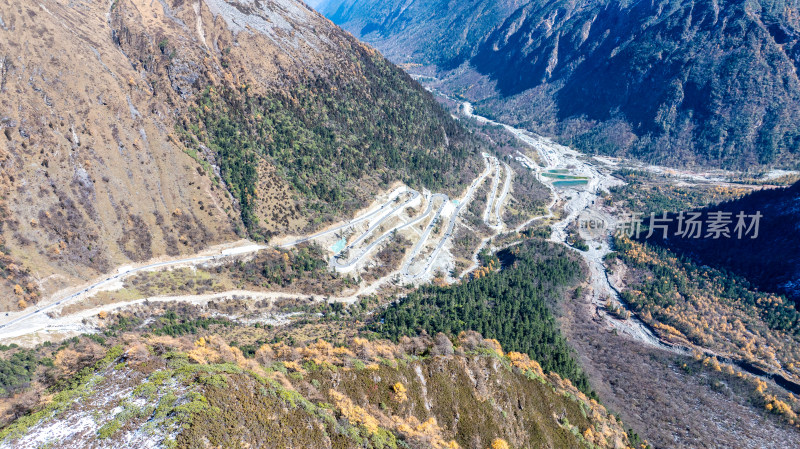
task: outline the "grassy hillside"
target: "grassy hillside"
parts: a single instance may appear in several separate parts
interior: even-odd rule
[[[114,42],[114,31],[109,21],[109,2],[93,1],[78,5],[46,0],[37,5],[5,0],[0,2],[0,142],[0,207],[3,280],[0,284],[0,311],[17,310],[73,283],[97,276],[120,263],[140,262],[157,256],[185,254],[236,237],[225,209],[232,207],[225,192],[196,170],[196,164],[171,138],[174,105],[140,77],[141,62],[129,59]],[[142,13],[153,11],[148,2]]]
[[[24,448],[52,444],[65,448],[116,446],[123,443],[152,447],[189,448],[215,446],[229,447],[412,448],[516,448],[541,446],[563,448],[624,448],[633,444],[617,418],[556,374],[545,374],[536,362],[517,352],[505,353],[495,340],[485,340],[476,333],[464,333],[452,342],[447,337],[402,339],[399,344],[355,338],[345,345],[333,345],[321,339],[297,345],[278,342],[260,345],[245,352],[226,342],[233,331],[225,321],[204,321],[204,326],[168,327],[183,318],[169,311],[146,333],[131,333],[130,321],[109,327],[128,333],[102,341],[104,349],[89,339],[75,339],[55,348],[40,348],[52,355],[47,372],[59,379],[49,391],[55,395],[0,431],[0,447]],[[94,347],[88,367],[75,373],[78,363],[71,356],[81,347]]]

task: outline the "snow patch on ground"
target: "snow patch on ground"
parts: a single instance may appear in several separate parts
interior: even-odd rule
[[[173,430],[159,424],[145,427],[146,423],[129,423],[111,437],[106,439],[99,439],[97,432],[102,426],[111,421],[123,410],[121,402],[130,398],[132,387],[120,387],[127,377],[124,371],[111,371],[107,378],[96,376],[89,382],[87,395],[79,395],[66,409],[43,419],[29,429],[18,440],[7,440],[0,442],[0,449],[38,449],[44,447],[71,449],[81,449],[86,447],[115,449],[124,448],[153,448],[161,446],[165,438],[172,436]],[[142,399],[129,400],[135,406],[143,406],[148,402]]]

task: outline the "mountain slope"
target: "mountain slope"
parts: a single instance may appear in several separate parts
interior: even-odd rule
[[[4,257],[11,259],[4,264],[4,298],[14,298],[10,291],[16,283],[27,291],[15,298],[35,301],[37,293],[50,291],[72,280],[108,270],[117,262],[145,260],[160,254],[185,252],[235,237],[224,209],[231,207],[228,198],[213,186],[209,178],[199,176],[192,160],[170,141],[171,128],[168,106],[156,99],[123,52],[111,42],[112,31],[107,21],[108,6],[104,1],[71,6],[53,2],[31,4],[3,1],[0,5],[0,41],[3,162],[2,169],[4,208],[3,221]],[[27,280],[18,270],[30,270]],[[13,303],[2,301],[3,310]]]
[[[800,305],[800,227],[798,223],[800,216],[800,182],[790,187],[756,191],[742,198],[706,208],[700,211],[703,217],[718,213],[728,214],[731,223],[728,227],[731,238],[723,237],[716,239],[705,230],[700,238],[677,238],[678,222],[676,214],[669,215],[674,221],[667,232],[669,238],[663,241],[663,231],[657,230],[649,241],[673,249],[703,265],[709,265],[730,271],[749,280],[757,289],[784,295]],[[736,227],[739,221],[736,217],[742,212],[746,214],[742,238],[738,238]],[[756,226],[752,218],[756,213],[761,215]]]
[[[618,419],[557,375],[544,373],[536,362],[519,353],[504,353],[497,343],[472,333],[461,335],[454,346],[447,337],[406,339],[398,345],[355,337],[350,344],[334,346],[322,339],[301,347],[282,343],[262,344],[248,357],[217,335],[206,335],[200,338],[138,337],[129,334],[123,343],[112,348],[92,366],[73,376],[53,399],[0,431],[0,448],[34,448],[55,444],[63,448],[136,446],[143,447],[395,448],[497,448],[522,447],[581,448],[626,448],[632,444]]]
[[[371,27],[360,30],[364,38],[382,48],[392,49],[389,39],[399,35],[405,52],[393,51],[392,56],[411,55],[411,63],[436,64],[443,70],[462,63],[458,70],[439,74],[446,79],[445,86],[477,103],[479,111],[559,138],[584,150],[630,156],[671,165],[698,164],[743,168],[756,164],[796,165],[800,139],[796,124],[800,115],[800,83],[797,76],[800,54],[797,7],[778,2],[683,1],[625,2],[563,0],[555,2],[532,1],[507,14],[509,4],[503,3],[486,14],[477,6],[472,17],[504,17],[479,29],[486,36],[479,40],[461,40],[453,50],[447,44],[441,52],[436,52],[436,31],[427,35],[413,31],[457,16],[438,4],[410,2],[420,7],[399,26],[394,26],[394,17],[375,18],[376,11],[413,11],[405,2],[391,2],[394,7],[346,9],[347,3],[329,2],[321,9],[346,28],[361,23],[377,23],[383,26],[374,34]],[[447,30],[462,29],[455,20]]]
[[[266,239],[273,235],[310,230],[361,206],[379,190],[400,179],[418,186],[455,190],[478,170],[478,159],[472,157],[479,143],[457,125],[426,91],[377,54],[301,3],[292,0],[226,2],[221,0],[152,2],[143,0],[94,1],[78,4],[49,1],[23,6],[4,0],[0,4],[0,67],[3,143],[2,185],[4,204],[2,272],[5,310],[29,303],[64,286],[102,274],[117,265],[198,250],[243,236]]]
[[[436,0],[408,0],[364,2],[355,0],[323,1],[316,7],[331,20],[362,39],[375,45],[388,57],[399,62],[409,61],[439,64],[444,67],[457,66],[465,60],[490,31],[524,3],[518,0],[455,2]]]

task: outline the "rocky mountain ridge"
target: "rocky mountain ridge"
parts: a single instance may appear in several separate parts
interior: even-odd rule
[[[97,351],[99,357],[92,365],[69,378],[68,387],[0,432],[0,448],[35,448],[55,443],[64,448],[119,446],[196,448],[212,446],[239,447],[438,448],[442,449],[531,447],[535,445],[563,448],[626,448],[632,445],[618,418],[557,375],[544,373],[536,362],[517,352],[505,353],[496,341],[485,340],[475,333],[464,333],[453,343],[446,336],[407,338],[395,344],[356,337],[346,345],[335,345],[320,339],[303,346],[291,346],[284,343],[263,344],[247,355],[215,334],[192,339],[188,336],[139,338],[130,333],[109,351]],[[70,369],[69,358],[61,356],[54,370]]]

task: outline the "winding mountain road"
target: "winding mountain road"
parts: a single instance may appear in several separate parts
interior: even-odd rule
[[[420,195],[418,191],[406,188],[395,192],[388,201],[375,210],[353,219],[339,226],[332,228],[280,245],[281,248],[289,248],[299,244],[311,241],[329,234],[334,233],[353,226],[371,218],[383,211],[388,207],[404,193],[412,193],[412,198],[394,209],[380,220],[379,224],[387,217],[415,199]]]
[[[63,297],[53,299],[32,311],[6,314],[7,322],[0,324],[0,340],[30,333],[48,327],[42,323],[38,323],[47,317],[46,312],[80,300],[93,293],[140,272],[152,271],[157,269],[190,265],[193,266],[217,262],[229,257],[254,254],[270,246],[248,242],[248,244],[220,250],[214,254],[206,254],[150,263],[142,266],[120,269],[117,273],[109,275]],[[415,225],[432,214],[434,201],[442,202],[412,251],[408,256],[409,261],[399,273],[412,280],[418,279],[428,272],[445,244],[452,238],[459,214],[469,203],[476,189],[491,174],[492,166],[499,167],[499,161],[494,157],[484,153],[486,168],[482,174],[474,180],[451,216],[445,233],[429,256],[422,270],[415,274],[410,273],[411,262],[417,258],[429,237],[435,225],[441,217],[450,201],[449,196],[442,194],[435,194],[430,196],[426,210],[411,221],[398,225],[384,233],[362,250],[357,257],[343,263],[334,256],[330,262],[331,267],[341,270],[348,269],[357,265],[385,240],[395,232]],[[390,194],[389,200],[372,210],[339,225],[278,245],[282,248],[290,248],[352,227],[380,216],[358,239],[349,245],[348,249],[354,248],[375,232],[385,221],[419,198],[421,194],[417,191],[403,186]],[[408,199],[397,205],[402,195],[411,195]],[[27,322],[34,319],[38,320],[37,325],[27,326]],[[499,213],[498,205],[495,209],[495,214]],[[507,185],[503,193],[507,193]]]
[[[0,339],[8,331],[12,331],[26,321],[44,314],[48,311],[75,301],[89,293],[95,291],[140,272],[151,271],[157,269],[185,265],[196,265],[218,261],[227,257],[251,254],[267,248],[269,246],[254,244],[221,250],[219,254],[196,256],[152,263],[119,271],[85,287],[80,290],[41,306],[30,312],[17,316],[12,316],[10,320],[0,325]],[[324,230],[279,246],[287,248],[330,234],[355,225],[371,218],[385,210],[404,193],[412,193],[412,198],[394,209],[387,216],[392,214],[397,210],[420,196],[418,192],[403,188],[393,193],[388,201],[374,210],[338,226]]]
[[[216,255],[198,256],[154,263],[121,271],[102,280],[93,283],[80,290],[62,298],[13,319],[0,325],[0,329],[6,329],[45,312],[58,306],[64,305],[79,298],[83,295],[107,285],[130,276],[139,272],[150,271],[155,269],[186,264],[197,264],[215,261],[226,257],[243,254],[251,252],[256,252],[267,247],[262,245],[249,245],[245,247],[233,248],[221,251],[221,253]]]
[[[418,253],[412,253],[408,263],[404,267],[402,271],[403,275],[411,279],[418,279],[429,272],[439,253],[446,243],[453,235],[456,222],[461,211],[469,204],[476,189],[486,178],[491,172],[490,160],[496,161],[496,158],[487,154],[483,154],[487,163],[487,168],[480,177],[473,181],[466,193],[459,203],[451,217],[444,235],[427,259],[423,269],[416,274],[411,275],[410,270],[411,263]]]
[[[421,214],[409,222],[396,226],[383,234],[361,251],[358,256],[350,260],[346,263],[341,263],[340,258],[335,256],[331,258],[330,263],[331,267],[340,271],[352,268],[356,266],[374,249],[384,240],[392,235],[393,233],[414,225],[425,219],[431,212],[433,208],[433,203],[435,199],[441,199],[442,202],[433,219],[432,223],[436,221],[441,213],[448,199],[446,195],[442,194],[435,194],[429,198],[426,210]],[[382,220],[369,229],[352,244],[348,246],[347,250],[353,247],[362,241],[374,231],[380,224]]]
[[[535,149],[543,161],[543,165],[536,164],[533,170],[540,174],[542,170],[553,169],[567,169],[588,178],[587,185],[574,189],[569,189],[569,194],[554,187],[551,180],[539,179],[552,191],[553,199],[546,215],[529,220],[525,225],[535,220],[554,216],[553,209],[560,199],[564,204],[565,216],[560,220],[552,225],[551,241],[564,244],[578,252],[585,260],[590,269],[593,300],[595,304],[602,306],[606,298],[613,298],[625,307],[616,290],[610,285],[602,258],[611,251],[608,239],[610,233],[592,240],[587,240],[590,251],[579,251],[568,245],[566,228],[585,211],[592,211],[600,213],[600,190],[622,183],[608,173],[603,173],[596,167],[582,158],[582,154],[573,149],[559,145],[543,137],[474,114],[471,104],[465,102],[462,107],[463,113],[479,122],[503,127],[522,141]],[[608,318],[609,324],[620,331],[648,344],[670,350],[675,350],[665,344],[634,314],[629,320],[615,320]],[[525,156],[526,161],[533,162]],[[521,230],[522,226],[516,229]]]

